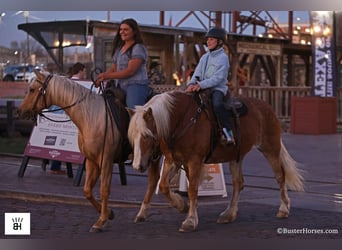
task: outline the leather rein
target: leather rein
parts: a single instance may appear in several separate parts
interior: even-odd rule
[[[36,79],[37,82],[41,84],[41,86],[39,89],[39,93],[35,101],[34,106],[34,111],[36,109],[38,101],[39,101],[40,97],[44,97],[43,98],[45,109],[47,109],[46,95],[46,91],[49,83],[53,76],[52,74],[49,74],[43,83],[40,80]],[[87,95],[84,95],[73,103],[69,105],[51,110],[47,110],[39,112],[38,115],[39,115],[47,119],[48,120],[55,122],[67,122],[71,121],[70,119],[66,120],[55,120],[50,118],[43,114],[45,113],[58,112],[56,111],[64,110],[68,109],[78,104],[84,100],[86,96]]]

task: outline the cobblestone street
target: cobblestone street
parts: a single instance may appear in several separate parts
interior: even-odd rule
[[[181,214],[175,209],[170,207],[163,195],[153,195],[152,204],[147,221],[137,224],[133,223],[143,197],[147,183],[147,173],[139,173],[126,165],[127,185],[121,185],[117,166],[114,168],[109,205],[115,213],[115,218],[107,223],[105,232],[99,233],[88,233],[89,229],[98,218],[98,214],[83,195],[84,175],[80,186],[73,186],[73,180],[65,175],[53,175],[41,169],[41,159],[30,159],[23,179],[17,176],[21,163],[22,157],[0,156],[0,234],[2,239],[191,239],[211,239],[215,240],[246,239],[342,239],[342,196],[341,192],[342,134],[313,136],[284,134],[284,141],[291,155],[298,161],[305,172],[305,191],[299,193],[290,191],[291,209],[289,219],[276,219],[276,214],[280,205],[279,189],[269,165],[255,149],[245,158],[243,170],[245,179],[245,188],[241,193],[238,218],[233,224],[217,224],[218,215],[228,206],[231,195],[231,178],[226,163],[223,167],[228,197],[214,196],[200,196],[198,206],[199,224],[197,232],[179,234],[178,229],[185,218],[185,214]],[[31,235],[4,235],[4,214],[9,212],[31,213]],[[93,193],[98,197],[98,183]]]
[[[341,225],[342,213],[334,213],[295,208],[288,219],[277,219],[275,215],[278,208],[274,206],[253,204],[245,202],[241,202],[238,219],[232,224],[216,224],[219,213],[225,209],[225,204],[199,206],[199,216],[200,220],[198,230],[192,233],[179,233],[178,228],[185,216],[172,208],[151,207],[149,219],[145,222],[134,224],[133,220],[139,207],[114,207],[115,218],[107,224],[106,232],[98,233],[88,233],[89,227],[97,220],[97,215],[91,205],[76,205],[57,203],[37,202],[12,199],[1,199],[1,210],[8,212],[31,212],[31,236],[7,236],[3,238],[56,239],[204,239],[268,239],[285,239],[289,238],[296,239],[342,239]],[[339,229],[339,233],[318,234],[311,232],[316,229]],[[297,233],[287,234],[278,233],[278,229],[285,231],[291,229],[306,230],[306,233]],[[0,224],[1,235],[3,235],[4,224]]]

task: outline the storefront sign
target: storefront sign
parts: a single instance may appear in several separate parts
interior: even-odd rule
[[[331,97],[336,95],[335,72],[335,52],[334,29],[334,13],[331,11],[311,11],[312,38],[313,50],[313,80],[312,93],[314,96]]]
[[[237,52],[239,53],[252,54],[263,55],[276,56],[280,56],[281,54],[281,46],[277,44],[258,43],[250,42],[238,42],[237,45]]]

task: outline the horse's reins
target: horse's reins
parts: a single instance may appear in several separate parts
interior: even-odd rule
[[[79,99],[73,103],[69,105],[51,110],[47,110],[39,112],[38,114],[48,120],[55,122],[67,122],[71,121],[70,119],[66,120],[55,120],[50,118],[43,114],[45,113],[58,112],[56,111],[64,110],[68,109],[78,104],[83,101],[86,97],[86,94]],[[39,89],[39,94],[34,104],[34,108],[35,110],[40,97],[43,97],[44,104],[47,109],[46,94],[46,90],[51,79],[52,79],[53,75],[51,74],[49,75],[48,75],[44,82],[41,82],[41,81],[37,79],[37,82],[41,84],[41,86]]]
[[[196,112],[194,116],[190,118],[189,123],[184,127],[180,133],[176,136],[173,134],[172,138],[173,140],[177,140],[183,136],[187,131],[190,127],[196,123],[200,114],[205,107],[205,105],[201,98],[201,102],[200,105],[196,110]]]
[[[195,115],[190,118],[190,121],[176,137],[174,133],[172,136],[172,140],[174,141],[177,140],[183,136],[187,131],[190,127],[196,123],[200,114],[206,107],[205,103],[207,102],[203,100],[201,95],[198,95],[200,100],[200,102],[199,106],[196,111]],[[236,146],[237,148],[237,157],[236,161],[238,162],[240,159],[240,144],[241,136],[239,126],[240,128],[238,116],[239,118],[239,116],[235,108],[233,106],[233,111],[235,116],[237,117],[236,121],[237,123],[237,127],[238,141]]]
[[[91,72],[91,76],[90,76],[94,86],[97,79],[98,74],[102,73],[103,72],[102,69],[98,68],[96,68]],[[106,134],[107,136],[108,119],[107,115],[108,111],[107,103],[105,98],[104,96],[105,108],[105,128],[103,142],[105,142]],[[103,143],[102,146],[102,154],[101,156],[100,169],[102,166],[104,155],[105,143]],[[100,82],[99,91],[99,93],[104,93],[104,86],[103,82]],[[113,129],[113,121],[112,123],[112,131]]]

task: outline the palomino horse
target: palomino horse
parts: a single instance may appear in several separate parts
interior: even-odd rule
[[[180,91],[171,91],[156,96],[143,106],[137,107],[131,119],[128,132],[129,139],[133,147],[134,153],[133,168],[142,172],[148,168],[154,155],[164,154],[165,160],[159,188],[175,208],[182,212],[189,212],[178,231],[195,231],[198,225],[197,204],[198,187],[201,179],[201,172],[204,163],[216,163],[229,162],[230,170],[232,177],[233,189],[230,204],[219,216],[217,223],[231,223],[237,218],[239,195],[244,186],[241,166],[243,158],[254,146],[261,152],[271,165],[280,188],[281,202],[277,217],[282,218],[288,217],[290,209],[290,200],[288,196],[286,184],[292,189],[298,191],[303,191],[303,179],[295,162],[286,149],[282,141],[280,123],[272,109],[267,103],[253,98],[243,98],[239,99],[248,107],[247,115],[240,117],[241,142],[239,152],[241,157],[237,157],[238,151],[237,146],[218,144],[212,148],[211,127],[213,123],[212,113],[208,111],[210,105],[204,113],[193,95]],[[188,195],[189,201],[189,207],[180,195],[171,191],[169,184],[170,180],[181,165],[183,165],[189,181]],[[147,216],[151,192],[149,190],[155,183],[149,183],[149,187],[135,221],[144,221]],[[150,176],[150,182],[156,181],[158,179]]]
[[[18,110],[19,115],[25,118],[34,117],[44,109],[52,105],[56,105],[62,108],[78,128],[78,143],[80,151],[86,158],[85,166],[86,170],[84,189],[84,195],[100,214],[99,219],[92,226],[90,232],[98,232],[102,230],[107,220],[114,218],[114,213],[108,206],[108,202],[112,177],[113,163],[121,157],[122,143],[120,131],[116,124],[113,120],[103,97],[95,93],[73,81],[65,77],[56,75],[45,75],[36,71],[36,78],[29,85],[28,92]],[[101,181],[100,188],[101,204],[94,197],[92,191],[100,175]],[[117,100],[115,104],[118,110],[123,110],[127,113],[125,109],[125,105]],[[128,118],[126,129],[128,128]]]

